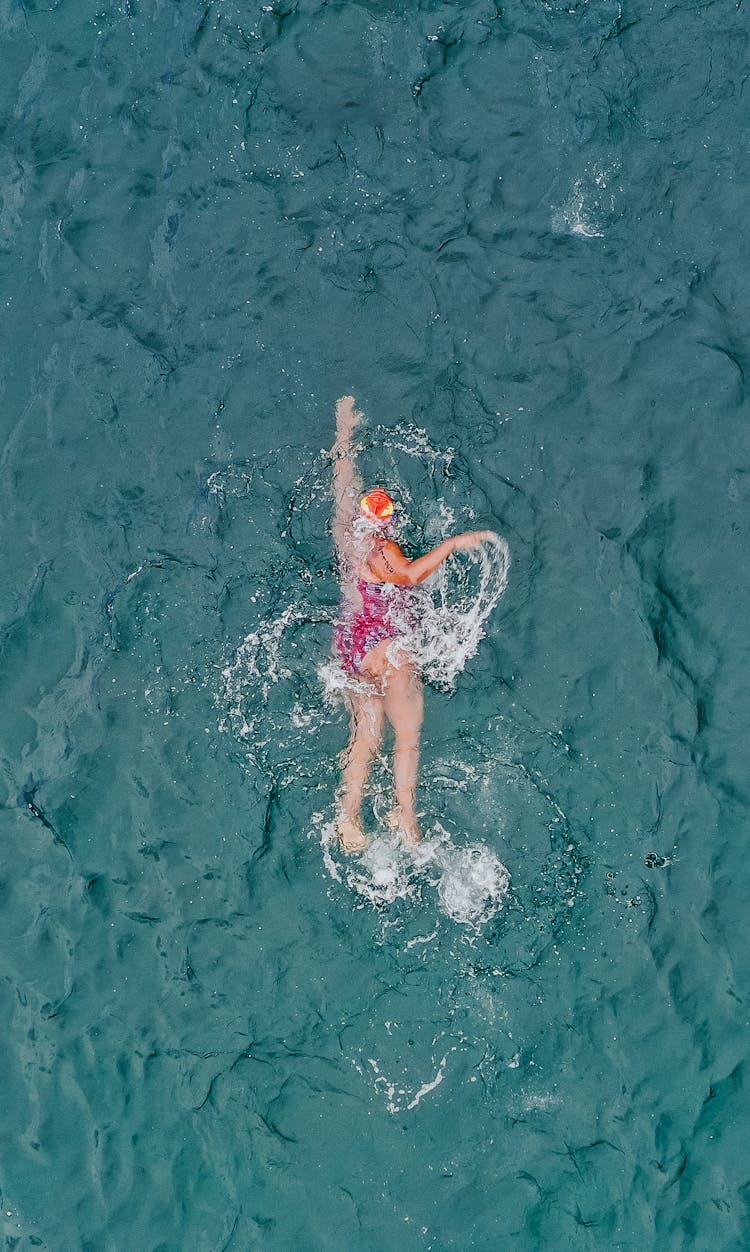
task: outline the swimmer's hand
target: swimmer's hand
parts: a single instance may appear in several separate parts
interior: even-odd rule
[[[344,396],[337,401],[336,410],[336,427],[337,437],[336,442],[337,446],[347,445],[353,432],[363,415],[355,406],[355,399],[351,396]]]
[[[453,537],[454,551],[466,550],[478,547],[485,542],[494,540],[495,536],[494,532],[490,530],[479,530],[481,531],[466,532]]]

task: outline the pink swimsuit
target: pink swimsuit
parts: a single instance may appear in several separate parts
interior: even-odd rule
[[[397,605],[401,607],[409,589],[391,583],[387,593],[382,585],[359,578],[357,588],[362,601],[362,609],[355,609],[349,604],[345,604],[334,631],[334,646],[347,673],[359,674],[364,656],[383,640],[396,638],[400,631],[399,625],[391,618],[391,609]]]

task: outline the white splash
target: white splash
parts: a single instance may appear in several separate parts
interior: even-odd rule
[[[443,910],[452,920],[466,924],[481,925],[498,911],[507,892],[510,879],[509,871],[490,850],[481,844],[454,850],[444,858],[442,875],[438,887],[438,893]]]
[[[589,238],[603,237],[603,232],[590,222],[588,215],[590,211],[584,204],[584,195],[582,187],[582,179],[575,180],[571,195],[560,211],[564,222],[570,233]]]
[[[496,535],[478,548],[457,554],[438,568],[434,575],[413,592],[413,599],[401,609],[402,619],[399,623],[402,634],[392,646],[393,659],[398,660],[399,653],[406,653],[419,667],[426,678],[444,689],[451,689],[458,675],[475,654],[484,635],[487,620],[508,585],[510,555],[507,541]]]
[[[586,238],[603,238],[604,232],[600,223],[603,216],[610,220],[615,211],[615,197],[609,186],[611,179],[616,173],[616,166],[611,171],[597,166],[585,171],[583,176],[575,180],[568,196],[562,205],[552,210],[552,225],[554,230],[569,233]]]
[[[510,873],[494,852],[482,842],[457,847],[447,830],[437,821],[421,845],[406,847],[396,835],[384,834],[373,837],[364,853],[353,858],[340,850],[334,823],[317,814],[315,824],[319,826],[324,863],[332,878],[347,885],[365,902],[377,908],[398,900],[415,899],[424,901],[429,890],[436,889],[438,904],[443,915],[452,921],[476,930],[483,926],[503,908],[510,882]]]
[[[239,738],[246,740],[254,731],[257,716],[248,718],[249,695],[253,694],[257,697],[253,702],[256,715],[261,712],[257,699],[258,692],[265,703],[271,688],[282,678],[289,678],[292,674],[283,664],[280,653],[282,639],[285,631],[292,621],[305,620],[299,606],[289,605],[277,618],[262,620],[257,629],[246,636],[229,663],[222,669],[223,695],[227,710],[225,719]],[[304,711],[298,707],[295,711],[298,721],[304,719]]]
[[[393,1081],[382,1072],[381,1065],[376,1057],[367,1057],[366,1061],[369,1071],[356,1059],[352,1057],[352,1062],[360,1074],[371,1079],[375,1091],[385,1098],[386,1108],[389,1113],[394,1114],[412,1110],[417,1107],[423,1098],[437,1088],[443,1082],[449,1055],[457,1051],[457,1046],[453,1045],[442,1057],[433,1078],[422,1082],[416,1090],[406,1083]]]
[[[376,433],[382,437],[390,449],[400,452],[424,463],[432,469],[439,463],[445,470],[449,469],[455,457],[455,448],[449,447],[444,449],[436,448],[431,444],[426,430],[404,420],[391,427],[379,426],[375,428]]]

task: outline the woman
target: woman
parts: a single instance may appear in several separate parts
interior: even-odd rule
[[[361,852],[368,845],[361,821],[361,807],[372,758],[380,743],[385,716],[394,729],[394,779],[397,805],[387,819],[407,844],[417,844],[422,838],[415,808],[420,734],[423,717],[422,683],[418,670],[403,651],[392,647],[409,615],[404,591],[426,580],[454,551],[476,547],[494,535],[491,531],[468,532],[448,539],[417,560],[410,561],[386,532],[394,510],[393,500],[379,487],[363,495],[350,438],[362,414],[356,410],[353,396],[339,399],[336,410],[337,438],[331,454],[334,459],[334,512],[333,529],[342,585],[343,603],[333,642],[345,671],[361,680],[347,692],[351,718],[351,735],[344,761],[336,827],[344,851]]]

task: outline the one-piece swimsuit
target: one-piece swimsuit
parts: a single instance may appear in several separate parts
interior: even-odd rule
[[[405,600],[411,589],[390,583],[386,592],[384,584],[379,584],[360,578],[357,582],[357,588],[362,604],[362,608],[354,608],[350,603],[345,602],[334,631],[334,645],[346,672],[353,674],[360,674],[362,661],[367,653],[384,640],[395,638],[403,631]]]

